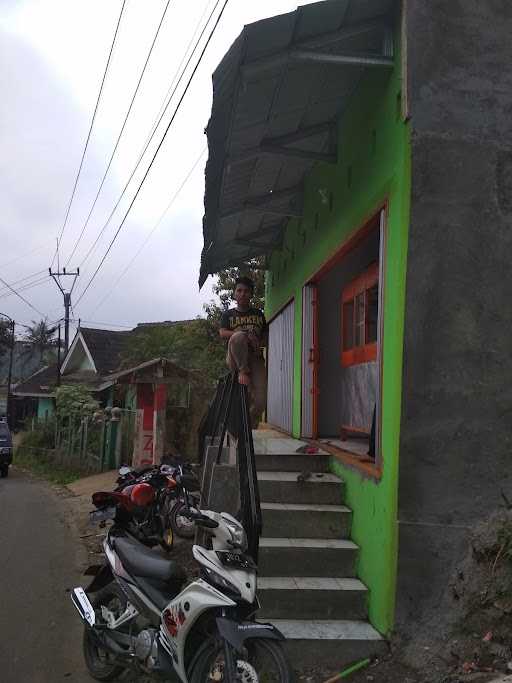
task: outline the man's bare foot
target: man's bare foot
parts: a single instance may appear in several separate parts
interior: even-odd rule
[[[250,374],[246,372],[242,371],[240,371],[238,375],[238,380],[239,384],[247,386],[250,384]]]

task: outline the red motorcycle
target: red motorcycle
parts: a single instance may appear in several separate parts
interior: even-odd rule
[[[173,544],[174,534],[189,537],[187,527],[184,534],[179,522],[184,510],[194,508],[198,503],[198,497],[189,492],[199,488],[198,478],[184,465],[171,465],[164,464],[136,470],[126,467],[120,468],[117,489],[107,492],[103,491],[93,494],[92,501],[97,510],[91,512],[91,522],[95,523],[115,519],[116,525],[125,529],[148,547],[160,545],[166,550],[170,550]]]

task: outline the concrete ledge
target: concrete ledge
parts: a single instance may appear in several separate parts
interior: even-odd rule
[[[386,654],[388,650],[388,644],[382,637],[369,623],[357,620],[282,620],[276,619],[272,621],[287,639],[284,645],[289,658],[294,664],[295,670],[309,666],[317,666],[320,660],[325,667],[340,668],[349,663],[362,658]]]

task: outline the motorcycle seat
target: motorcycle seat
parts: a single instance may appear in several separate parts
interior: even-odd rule
[[[128,536],[116,536],[114,540],[114,548],[126,570],[136,576],[159,580],[164,582],[177,581],[183,581],[186,577],[185,572],[176,561],[167,559],[158,554],[156,551],[147,548],[135,539]]]

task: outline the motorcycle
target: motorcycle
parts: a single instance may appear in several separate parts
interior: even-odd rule
[[[186,576],[177,563],[150,550],[114,523],[103,542],[106,562],[102,567],[91,567],[86,573],[95,575],[88,588],[77,587],[72,592],[72,600],[84,624],[83,652],[88,671],[97,681],[111,680],[129,669],[176,683],[206,683],[214,681],[229,683],[291,683],[293,675],[281,646],[284,637],[272,624],[255,622],[252,618],[259,606],[256,595],[256,565],[246,553],[247,539],[243,526],[231,515],[207,510],[190,510],[188,514],[195,525],[204,529],[211,538],[211,550],[194,544],[192,551],[200,569],[200,578],[186,585]]]
[[[92,500],[98,511],[91,513],[91,521],[101,521],[103,509],[113,506],[118,508],[117,523],[122,525],[141,542],[150,547],[159,545],[168,551],[172,550],[174,534],[187,538],[192,538],[194,534],[194,527],[187,518],[184,522],[182,512],[199,503],[199,497],[189,491],[199,489],[199,482],[190,466],[182,464],[171,465],[164,464],[147,467],[138,471],[124,466],[120,470],[115,491],[101,491],[94,494]]]

